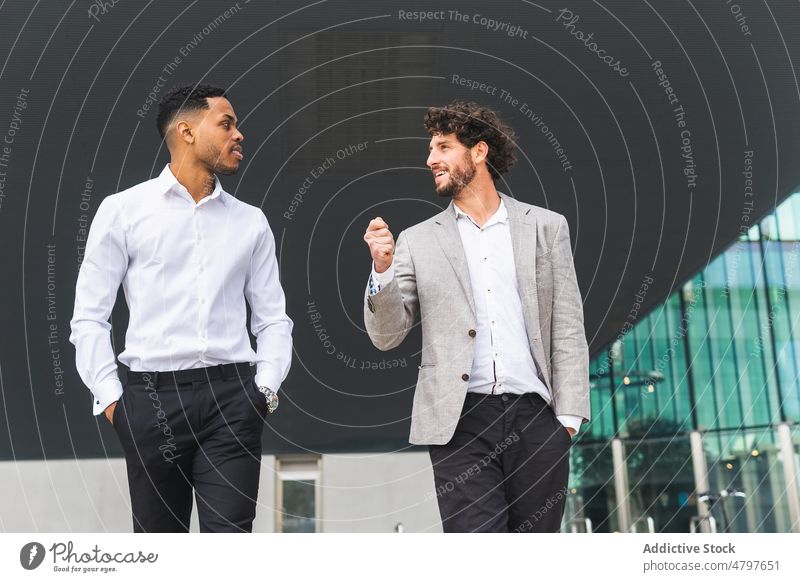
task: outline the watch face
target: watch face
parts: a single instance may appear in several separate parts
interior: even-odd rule
[[[267,393],[265,394],[267,402],[268,412],[272,413],[278,406],[279,401],[278,397],[275,393],[271,391],[267,391]]]
[[[272,412],[277,409],[278,405],[278,399],[277,395],[273,395],[270,399],[268,403],[268,408],[269,412]]]

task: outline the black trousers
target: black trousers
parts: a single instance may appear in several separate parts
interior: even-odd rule
[[[267,412],[265,398],[258,392],[249,364],[226,365],[224,377],[211,379],[205,368],[194,380],[176,383],[170,372],[148,373],[130,373],[114,412],[112,421],[125,453],[132,510],[134,532],[188,532],[194,492],[197,502],[200,531],[205,532],[251,532],[254,519],[260,472],[262,431]]]
[[[550,406],[538,394],[514,395],[483,395],[468,393],[453,439],[446,444],[429,446],[437,497],[444,532],[558,532],[564,511],[569,469],[569,454],[572,440],[566,428],[559,422]]]

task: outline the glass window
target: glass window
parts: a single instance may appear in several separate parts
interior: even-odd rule
[[[791,525],[788,510],[776,431],[766,428],[762,430],[723,431],[704,435],[703,440],[709,474],[709,483],[712,494],[718,496],[722,491],[727,492],[713,505],[712,514],[716,518],[718,532],[743,532],[791,532]]]
[[[277,479],[276,496],[276,507],[281,508],[276,514],[277,518],[276,531],[287,533],[312,533],[318,531],[318,518],[319,498],[318,487],[320,468],[318,457],[283,457],[276,460]]]
[[[787,419],[795,422],[800,421],[800,243],[794,242],[764,241],[763,247],[766,275],[769,285],[767,291],[770,304],[770,317],[774,339],[774,351],[775,365],[768,370],[774,382],[780,384],[781,394],[780,401]]]
[[[795,193],[790,196],[776,208],[774,221],[776,226],[776,238],[783,241],[796,241],[800,240],[800,193]]]
[[[692,495],[695,489],[690,444],[688,434],[680,437],[664,438],[650,438],[642,440],[625,439],[625,459],[628,475],[629,498],[632,528],[637,532],[647,532],[651,529],[657,533],[684,533],[690,531],[690,521],[697,513],[695,500]]]
[[[612,369],[615,350],[613,348],[590,361],[590,398],[592,419],[590,423],[581,428],[579,435],[588,440],[604,440],[610,438],[615,434],[613,402],[612,397]]]
[[[762,425],[779,421],[777,390],[774,374],[767,374],[774,360],[768,313],[768,305],[763,274],[764,265],[761,258],[760,243],[745,243],[738,246],[736,256],[729,252],[725,253],[726,263],[736,258],[736,264],[728,269],[730,312],[732,331],[732,353],[736,376],[735,383],[728,386],[730,390],[735,390],[740,409],[733,424],[725,424],[721,428]]]
[[[589,532],[613,532],[619,530],[617,515],[617,503],[614,485],[611,447],[610,442],[573,447],[570,459],[569,491],[561,531],[582,533]]]

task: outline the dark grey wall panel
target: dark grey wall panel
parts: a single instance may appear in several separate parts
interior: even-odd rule
[[[372,347],[363,331],[361,300],[370,260],[361,237],[370,217],[382,215],[396,233],[440,210],[425,163],[428,142],[421,123],[425,107],[459,97],[473,98],[497,109],[519,131],[519,163],[500,185],[504,192],[565,214],[569,220],[592,350],[597,351],[614,338],[628,319],[644,278],[653,277],[640,314],[654,305],[798,185],[798,8],[790,3],[644,2],[562,3],[513,1],[483,2],[241,2],[107,2],[5,2],[0,9],[0,264],[2,275],[0,374],[0,458],[95,456],[120,452],[110,425],[92,420],[89,396],[75,372],[68,336],[82,234],[104,196],[156,175],[168,159],[157,135],[148,93],[179,81],[202,80],[228,87],[245,136],[247,160],[238,175],[222,180],[227,190],[265,210],[279,243],[282,278],[295,328],[295,361],[283,389],[283,405],[266,432],[267,450],[374,450],[405,448],[420,341],[418,330],[399,348],[383,354]],[[126,315],[121,295],[113,319],[117,351],[121,351]],[[746,152],[752,152],[752,196],[745,186]],[[408,12],[435,11],[423,21]]]

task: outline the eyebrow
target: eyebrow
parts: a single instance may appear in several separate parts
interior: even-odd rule
[[[235,125],[237,123],[237,119],[229,114],[225,113],[223,115],[224,118],[227,118],[233,121]]]
[[[452,141],[448,139],[444,139],[437,142],[436,141],[436,145],[443,145],[448,144]],[[429,148],[428,146],[429,151],[433,149],[433,145],[432,147],[429,143]]]

